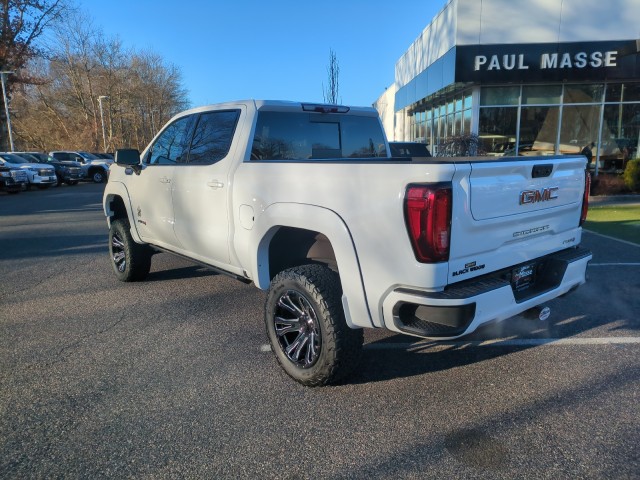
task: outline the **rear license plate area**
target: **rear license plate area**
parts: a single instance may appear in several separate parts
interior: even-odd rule
[[[511,284],[514,291],[521,292],[526,290],[535,284],[536,276],[536,270],[537,268],[535,263],[529,263],[531,264],[522,265],[513,269],[511,273]]]

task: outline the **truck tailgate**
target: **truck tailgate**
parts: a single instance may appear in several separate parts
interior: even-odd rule
[[[475,159],[465,166],[459,162],[454,180],[461,188],[454,186],[453,212],[448,280],[449,284],[469,279],[484,274],[520,264],[565,249],[577,246],[581,239],[580,218],[585,182],[585,158],[577,157],[564,157],[509,158],[497,160]]]
[[[572,157],[573,160],[550,157],[537,157],[524,161],[520,159],[508,159],[498,162],[473,163],[470,179],[471,212],[475,220],[483,220],[512,216],[526,216],[532,212],[564,206],[570,204],[580,204],[582,200],[585,157]]]

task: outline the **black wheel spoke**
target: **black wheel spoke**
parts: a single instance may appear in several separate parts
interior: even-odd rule
[[[112,241],[113,246],[119,248],[119,249],[123,249],[124,247],[124,245],[122,241],[115,235],[114,234]]]
[[[286,348],[286,352],[289,358],[293,361],[298,363],[302,360],[300,358],[303,351],[308,344],[309,339],[308,335],[304,333],[300,333],[297,337],[293,343]]]
[[[305,359],[305,363],[310,366],[314,362],[317,357],[318,353],[318,348],[316,344],[318,338],[316,332],[312,331],[309,336],[309,343]]]
[[[299,331],[300,329],[300,323],[298,319],[287,319],[280,317],[275,317],[275,326],[276,334],[280,337],[289,333]]]
[[[304,315],[304,312],[295,304],[293,299],[288,294],[281,297],[279,301],[278,305],[284,308],[293,314],[299,316]]]

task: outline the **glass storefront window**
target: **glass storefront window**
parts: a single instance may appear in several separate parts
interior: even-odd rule
[[[481,106],[502,105],[518,105],[520,94],[520,86],[516,87],[482,87],[480,104]]]
[[[587,85],[565,85],[564,98],[564,104],[575,103],[599,103],[602,101],[602,97],[604,90],[604,84],[591,84]]]
[[[562,85],[545,85],[541,86],[536,85],[532,86],[524,86],[522,94],[522,105],[545,104],[559,104],[561,99],[562,89]]]
[[[463,133],[462,120],[462,112],[458,110],[455,114],[455,135],[460,135]]]
[[[607,85],[606,102],[635,102],[640,101],[640,83],[628,83],[626,84],[611,84]]]
[[[579,154],[585,146],[590,145],[592,142],[597,144],[601,105],[589,105],[587,106],[565,106],[563,110],[559,149],[561,154]],[[596,156],[596,152],[594,148],[593,153],[594,159]]]
[[[464,111],[463,118],[463,125],[464,123],[463,131],[464,133],[469,134],[471,133],[471,128],[472,110],[468,109]]]
[[[518,153],[520,155],[550,155],[555,153],[555,147],[558,128],[559,107],[539,106],[541,107],[522,107],[521,111],[520,130],[520,139]]]
[[[450,137],[454,135],[454,118],[453,114],[449,114],[447,117],[447,132],[445,136]]]
[[[600,167],[606,170],[613,169],[624,169],[628,160],[640,158],[640,104],[619,104],[615,105],[605,105],[604,110],[604,117],[602,127],[602,140],[600,152]]]
[[[490,156],[503,156],[504,152],[511,148],[515,145],[517,128],[517,121],[518,107],[498,107],[496,108],[481,108],[479,114],[479,130],[478,135],[483,148]]]
[[[472,97],[471,95],[467,95],[464,99],[464,107],[465,109],[473,107],[472,106]]]

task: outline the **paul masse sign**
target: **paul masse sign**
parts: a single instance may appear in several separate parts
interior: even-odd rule
[[[637,78],[640,71],[636,41],[602,42],[545,44],[499,45],[456,46],[456,82],[476,82],[499,81],[511,82],[524,81],[543,81],[625,79]]]

